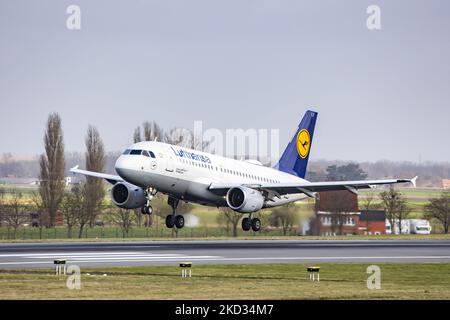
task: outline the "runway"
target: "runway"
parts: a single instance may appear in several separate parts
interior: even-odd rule
[[[67,260],[67,264],[75,264],[81,267],[160,265],[176,265],[180,262],[189,261],[195,264],[231,264],[266,263],[310,263],[329,262],[374,263],[399,262],[417,263],[430,262],[450,263],[450,240],[442,240],[319,240],[223,240],[217,241],[206,240],[202,241],[153,241],[97,242],[26,243],[17,244],[0,244],[0,269],[48,268],[53,266],[53,260],[58,258]]]

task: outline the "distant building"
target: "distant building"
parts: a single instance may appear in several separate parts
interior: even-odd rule
[[[11,185],[37,185],[38,183],[38,178],[20,178],[8,176],[9,177],[6,177],[0,178],[0,184]]]
[[[450,189],[450,179],[442,179],[442,187],[445,189]]]
[[[378,235],[386,233],[386,215],[384,210],[364,210],[360,212],[358,228],[359,234]]]
[[[0,184],[9,185],[39,185],[40,183],[39,178],[21,178],[9,176],[8,177],[4,177],[0,178]],[[65,187],[76,183],[80,181],[81,180],[71,176],[68,176],[64,178]]]
[[[317,194],[315,208],[315,217],[310,221],[308,234],[324,236],[347,235],[354,235],[365,234],[372,235],[385,234],[386,229],[385,220],[386,220],[385,211],[381,210],[366,210],[360,211],[358,207],[358,198],[356,194],[348,191],[333,191],[329,192],[321,192]]]
[[[341,234],[344,235],[354,235],[358,234],[359,212],[345,212],[337,214],[335,213],[323,211],[317,211],[314,220],[312,224],[312,229],[311,231],[313,235],[328,236],[333,236]]]

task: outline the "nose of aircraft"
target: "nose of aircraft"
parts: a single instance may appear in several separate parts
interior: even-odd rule
[[[120,176],[124,179],[126,179],[127,173],[128,170],[132,169],[130,161],[127,161],[127,157],[123,155],[121,155],[116,161],[115,165],[115,169],[119,176]]]

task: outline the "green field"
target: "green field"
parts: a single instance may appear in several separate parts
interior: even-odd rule
[[[368,289],[366,283],[368,276],[366,269],[369,264],[337,264],[325,263],[321,265],[320,282],[311,282],[308,277],[305,264],[265,264],[243,265],[213,265],[193,266],[193,278],[181,278],[179,267],[173,266],[120,267],[110,268],[87,268],[81,270],[81,290],[69,290],[66,286],[66,276],[54,276],[53,270],[26,270],[16,271],[0,270],[0,299],[207,299],[373,299],[450,299],[450,264],[377,264],[381,269],[381,289]]]
[[[411,213],[411,218],[422,218],[424,213],[424,208],[430,198],[439,198],[443,190],[438,188],[397,188],[406,198],[408,204],[412,210]],[[381,204],[381,200],[379,198],[379,194],[385,190],[381,188],[374,188],[376,189],[363,190],[359,191],[359,195],[358,197],[360,209],[364,207],[364,203],[366,199],[370,194],[374,196],[373,204],[375,208],[379,208]]]

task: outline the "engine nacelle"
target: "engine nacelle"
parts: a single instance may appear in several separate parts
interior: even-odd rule
[[[254,212],[260,210],[263,206],[264,202],[264,198],[259,191],[246,187],[235,187],[230,189],[229,189],[226,196],[226,200],[229,207],[234,210],[243,213],[247,213]]]
[[[145,191],[140,187],[124,182],[118,182],[112,187],[111,192],[111,196],[113,203],[117,206],[121,208],[128,209],[134,209],[142,207],[146,204],[147,200],[145,196]]]

